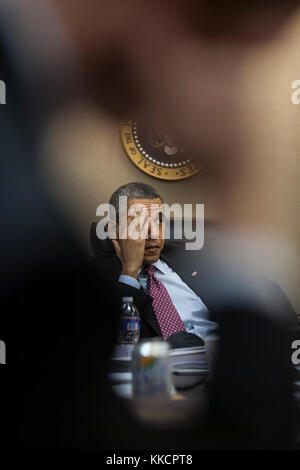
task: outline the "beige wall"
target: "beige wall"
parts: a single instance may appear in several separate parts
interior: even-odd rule
[[[249,170],[236,185],[236,199],[242,211],[248,216],[260,214],[260,220],[267,221],[270,230],[287,240],[287,248],[281,257],[276,256],[276,242],[266,262],[265,273],[280,283],[291,298],[296,307],[300,312],[299,277],[300,229],[299,205],[300,147],[300,107],[291,103],[291,82],[300,78],[300,14],[285,28],[275,41],[254,48],[244,57],[241,70],[241,89],[243,100],[241,118],[244,124],[243,157],[249,163]],[[80,235],[85,246],[89,249],[89,227],[95,216],[97,205],[106,201],[115,188],[129,181],[143,181],[154,185],[168,203],[204,203],[207,218],[219,219],[223,217],[222,193],[216,181],[204,170],[197,175],[185,180],[174,182],[161,181],[145,174],[135,167],[125,154],[120,142],[118,124],[91,107],[79,104],[62,113],[49,123],[42,142],[45,158],[42,166],[43,174],[54,198],[59,199],[61,207],[66,209],[74,228]]]
[[[49,129],[47,135],[47,156],[45,172],[55,197],[59,195],[66,204],[71,208],[72,218],[81,231],[84,241],[88,243],[88,229],[91,222],[96,219],[96,209],[99,204],[107,201],[114,190],[121,185],[131,181],[140,181],[153,185],[160,192],[166,203],[205,203],[206,214],[210,217],[217,217],[217,210],[214,206],[215,197],[214,193],[215,189],[208,178],[207,172],[204,170],[190,178],[178,181],[165,181],[154,178],[144,173],[135,166],[127,156],[124,151],[121,143],[118,123],[111,120],[97,111],[87,107],[76,107],[61,115]]]

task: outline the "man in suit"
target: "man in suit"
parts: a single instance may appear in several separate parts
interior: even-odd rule
[[[115,301],[115,309],[119,308],[122,297],[132,296],[141,316],[141,338],[160,336],[169,341],[173,347],[181,347],[195,345],[202,345],[207,335],[216,329],[216,325],[211,319],[209,311],[205,302],[204,284],[200,282],[198,272],[195,268],[194,255],[192,251],[186,252],[182,243],[165,244],[164,235],[164,225],[162,211],[163,198],[149,185],[135,182],[123,185],[114,192],[109,201],[112,207],[116,210],[117,222],[119,215],[119,196],[126,196],[129,209],[136,205],[142,205],[147,209],[148,223],[145,233],[147,238],[139,237],[135,239],[129,237],[122,239],[117,232],[117,239],[105,240],[105,249],[94,261],[100,269],[103,279]],[[132,217],[128,216],[127,222],[130,224]],[[152,237],[155,228],[156,236]]]
[[[93,260],[113,302],[115,312],[120,306],[122,297],[132,297],[141,315],[141,338],[160,336],[169,341],[172,347],[181,347],[197,345],[204,345],[207,336],[218,333],[217,318],[219,309],[228,303],[242,304],[259,297],[257,293],[264,291],[265,298],[276,298],[276,308],[284,308],[295,321],[296,316],[288,301],[277,286],[268,281],[258,284],[255,280],[231,273],[216,263],[207,242],[201,251],[186,250],[183,242],[164,243],[164,225],[161,212],[163,201],[161,196],[150,185],[134,182],[122,186],[115,191],[110,199],[110,205],[115,209],[117,224],[116,239],[105,239],[104,250]],[[137,205],[147,208],[145,215],[149,222],[144,233],[145,237],[141,236],[134,239],[129,236],[123,238],[119,236],[119,198],[126,196],[129,209]],[[129,215],[127,221],[128,227],[132,221]],[[274,304],[270,308],[273,312]]]

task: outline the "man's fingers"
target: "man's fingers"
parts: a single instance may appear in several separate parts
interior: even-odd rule
[[[146,235],[142,237],[145,238],[148,232],[148,228],[149,218],[147,210],[146,213],[142,213],[140,222],[141,234]]]
[[[149,220],[148,213],[147,209],[143,206],[139,204],[136,204],[130,207],[131,216],[133,217],[128,226],[128,234],[129,238],[136,240],[141,238],[146,239],[147,237]]]

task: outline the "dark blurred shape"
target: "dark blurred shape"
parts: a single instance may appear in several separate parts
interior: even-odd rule
[[[221,339],[219,347],[215,372],[210,397],[209,427],[215,438],[213,446],[217,448],[246,449],[278,449],[299,448],[299,443],[294,439],[299,429],[299,412],[292,394],[294,376],[291,361],[291,342],[294,336],[300,333],[295,328],[293,332],[286,327],[275,322],[257,307],[252,308],[250,300],[246,303],[237,305],[233,303],[223,307],[218,316]]]
[[[53,81],[51,91],[42,82],[47,74],[41,69],[41,76],[35,77],[29,91],[22,72],[36,70],[30,61],[21,67],[17,60],[25,51],[31,56],[26,46],[6,37],[0,39],[0,62],[1,78],[7,82],[7,105],[0,107],[1,166],[0,170],[1,206],[1,225],[0,243],[2,250],[0,269],[1,295],[1,338],[7,344],[7,366],[1,366],[0,386],[2,410],[0,447],[53,448],[131,448],[184,449],[256,446],[293,445],[295,407],[291,395],[291,378],[287,355],[289,350],[285,330],[264,317],[252,312],[247,303],[220,304],[218,320],[221,326],[221,342],[211,400],[211,412],[208,422],[210,433],[203,434],[204,422],[198,422],[183,432],[175,430],[149,430],[133,418],[125,404],[111,393],[107,379],[108,362],[112,349],[114,310],[104,288],[89,270],[72,231],[48,198],[37,172],[38,155],[36,145],[42,125],[57,106],[68,85],[60,89],[61,80]],[[100,89],[98,102],[108,92],[108,106],[118,113],[116,103],[110,101],[115,89],[125,109],[131,101],[132,75],[119,64],[119,46],[124,52],[125,69],[132,59],[137,63],[143,86],[147,89],[146,105],[159,102],[165,90],[156,85],[148,91],[153,76],[161,73],[162,56],[157,56],[156,68],[152,67],[162,33],[200,30],[199,23],[194,21],[192,30],[188,26],[194,15],[195,2],[177,2],[171,16],[167,13],[171,2],[155,2],[156,8],[145,7],[139,2],[110,2],[108,18],[117,22],[108,21],[103,2],[80,2],[60,1],[77,46],[88,81]],[[129,18],[134,18],[132,26],[142,19],[140,29],[131,29],[134,35],[127,34]],[[205,27],[210,34],[215,33],[206,16]],[[164,44],[167,49],[175,35],[169,34]],[[157,39],[154,49],[149,47],[151,36]],[[110,75],[114,76],[111,91],[107,92]],[[126,76],[127,83],[121,85],[120,73]],[[53,62],[52,75],[48,76],[48,85],[56,70]],[[170,96],[166,101],[172,110],[173,101]],[[145,51],[148,60],[142,61],[141,51]],[[64,62],[58,53],[61,73]],[[68,98],[76,96],[76,85]],[[253,4],[253,19],[258,5]],[[239,438],[241,432],[245,433],[245,440]],[[30,99],[36,93],[33,107]],[[0,32],[9,28],[0,25]],[[279,5],[286,9],[287,1]],[[109,57],[111,49],[117,51]],[[232,439],[227,438],[232,429]],[[104,78],[97,83],[99,75]],[[171,20],[176,19],[174,28]]]
[[[34,125],[38,120],[38,114],[33,115],[31,122],[21,119],[29,114],[29,109],[23,106],[22,94],[19,87],[22,77],[14,75],[14,57],[9,55],[9,45],[0,40],[1,50],[1,76],[7,83],[7,105],[0,107],[1,177],[1,225],[0,242],[2,250],[0,271],[1,293],[1,338],[7,345],[7,365],[1,366],[0,383],[2,411],[1,416],[1,439],[0,444],[2,448],[71,448],[114,447],[116,440],[123,440],[123,426],[119,419],[120,415],[128,419],[122,403],[111,394],[106,377],[107,366],[111,348],[112,338],[110,334],[112,319],[107,300],[87,268],[86,262],[76,238],[49,199],[42,185],[37,172]],[[105,315],[105,333],[103,329],[103,315]]]
[[[166,0],[165,3],[170,8],[172,4],[177,4],[178,10],[185,20],[193,34],[205,35],[216,38],[220,37],[234,40],[257,41],[271,37],[299,4],[298,0],[290,0],[286,1],[280,0],[256,0],[252,1],[248,0],[232,0],[226,1],[220,0],[216,0],[212,2],[208,0],[187,0],[189,1],[180,0],[173,2]]]
[[[124,116],[124,111],[130,113],[138,107],[151,105],[151,97],[149,93],[162,93],[163,89],[154,88],[149,81],[150,68],[160,77],[167,72],[171,82],[175,71],[171,66],[168,71],[163,68],[165,61],[169,59],[167,54],[173,43],[178,46],[178,63],[177,74],[181,74],[180,65],[183,58],[182,51],[188,51],[191,39],[208,44],[210,40],[236,44],[272,39],[299,4],[299,0],[229,1],[217,0],[213,2],[206,0],[155,0],[150,3],[130,0],[125,4],[120,0],[114,0],[109,3],[101,1],[88,0],[84,9],[81,3],[68,0],[61,0],[56,3],[78,48],[79,54],[90,81],[89,89],[95,90],[95,98],[99,97],[99,103]],[[200,59],[195,55],[194,60]]]

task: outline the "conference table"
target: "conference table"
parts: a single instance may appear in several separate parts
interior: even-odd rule
[[[150,426],[169,428],[188,426],[196,419],[198,424],[205,415],[208,403],[211,372],[218,347],[213,348],[214,354],[209,354],[205,347],[187,348],[171,351],[171,370],[173,390],[169,397],[138,397],[133,392],[131,362],[131,357],[134,346],[122,349],[121,353],[116,350],[112,358],[109,378],[113,392],[125,401],[132,414]],[[300,411],[300,366],[295,366],[294,395]],[[187,357],[193,358],[190,362],[185,361]],[[200,357],[200,362],[196,365],[196,362]],[[183,366],[184,361],[189,368]],[[191,363],[194,364],[191,369]]]
[[[134,346],[128,345],[116,346],[111,363],[111,369],[109,374],[109,378],[113,392],[126,401],[127,405],[131,410],[134,415],[151,425],[166,427],[183,426],[188,423],[190,424],[192,419],[199,419],[199,413],[204,412],[206,406],[209,381],[208,359],[205,347],[181,348],[170,350],[169,357],[171,372],[172,383],[173,387],[170,396],[165,397],[159,396],[149,397],[143,397],[137,396],[133,393],[131,359]]]

